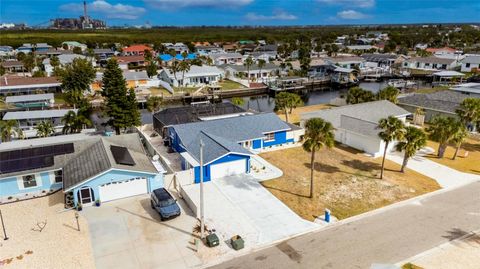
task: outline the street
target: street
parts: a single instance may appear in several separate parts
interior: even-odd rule
[[[396,263],[480,228],[480,182],[475,182],[468,185],[449,191],[440,193],[417,200],[352,221],[335,225],[327,229],[297,237],[267,248],[226,262],[210,268],[238,269],[243,268],[354,268],[369,268],[372,263]]]

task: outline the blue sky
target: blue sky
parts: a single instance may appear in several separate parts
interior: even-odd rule
[[[196,25],[307,25],[413,23],[472,22],[480,22],[480,0],[91,0],[87,1],[90,16],[106,20],[109,25],[144,25],[147,21],[152,25],[175,25],[179,26]],[[0,0],[0,22],[26,23],[31,26],[47,23],[51,18],[60,17],[77,17],[82,14],[82,1],[76,0]]]

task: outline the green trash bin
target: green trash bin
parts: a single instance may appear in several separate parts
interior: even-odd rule
[[[239,250],[244,248],[244,242],[243,238],[240,237],[242,236],[236,235],[231,238],[231,244],[234,250]]]
[[[214,247],[219,245],[219,240],[218,236],[214,233],[210,234],[206,237],[206,242],[209,247]]]

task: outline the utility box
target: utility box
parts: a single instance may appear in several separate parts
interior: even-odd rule
[[[219,244],[219,240],[218,236],[214,233],[210,234],[206,237],[206,240],[207,246],[212,247],[218,246]]]
[[[243,249],[244,247],[244,240],[238,235],[236,235],[231,238],[231,244],[233,249],[238,250]]]

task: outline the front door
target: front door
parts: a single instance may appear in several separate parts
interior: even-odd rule
[[[93,192],[91,188],[88,187],[86,188],[81,189],[78,193],[79,202],[84,205],[92,203],[94,199],[93,194]]]

